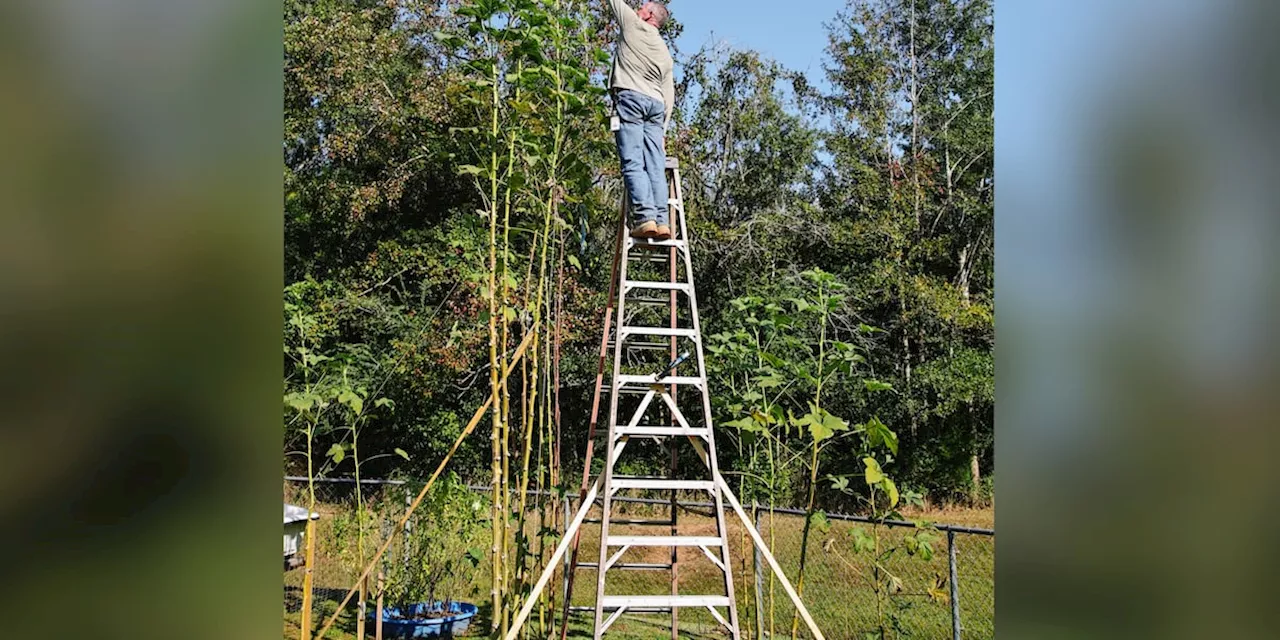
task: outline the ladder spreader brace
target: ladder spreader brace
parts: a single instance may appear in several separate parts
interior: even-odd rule
[[[571,606],[572,576],[578,566],[597,571],[595,614],[594,640],[600,640],[609,627],[625,612],[671,612],[673,640],[678,634],[678,609],[684,607],[705,607],[735,640],[741,640],[731,570],[724,502],[736,513],[816,640],[826,640],[719,470],[716,462],[709,393],[678,162],[668,157],[669,211],[675,237],[671,240],[634,239],[628,235],[626,196],[620,212],[609,299],[604,321],[579,508],[504,638],[514,640],[564,557],[572,550],[567,569],[560,638],[566,637],[570,612],[584,608]],[[672,474],[666,478],[614,477],[614,465],[632,438],[672,439]],[[725,594],[677,594],[677,548],[696,547],[724,574]],[[675,496],[681,490],[708,491],[716,507],[716,536],[682,536],[677,533]],[[611,517],[612,496],[624,489],[671,491],[671,519],[646,521]],[[671,571],[672,595],[605,595],[605,581],[611,571],[635,569]],[[643,341],[657,337],[670,339],[670,364],[658,373],[643,375],[622,373],[624,350],[666,348],[664,344]],[[602,504],[599,563],[577,563],[580,528],[598,499]],[[686,436],[708,471],[708,480],[687,480],[675,478],[675,436]],[[610,414],[604,472],[588,484],[602,394],[609,394]],[[629,262],[655,262],[649,252],[665,252],[670,274],[667,281],[628,280]],[[628,305],[646,307],[670,304],[670,323],[665,327],[630,325],[626,313]],[[688,386],[701,397],[702,426],[691,425],[675,399],[678,386]],[[671,548],[671,563],[627,563],[620,560],[629,549],[646,546]],[[617,525],[670,525],[670,535],[609,535],[610,522]],[[635,412],[620,413],[620,397],[624,392],[642,395]],[[677,308],[682,295],[688,303],[692,327],[679,327]],[[675,375],[677,367],[691,359],[698,375]],[[606,386],[604,373],[610,346],[613,350],[612,378]],[[670,420],[644,420],[651,409],[665,412]],[[692,346],[678,350],[679,339],[688,340]],[[686,282],[677,279],[683,265]]]

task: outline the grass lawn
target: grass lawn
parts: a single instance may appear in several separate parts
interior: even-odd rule
[[[930,561],[897,553],[886,566],[903,583],[900,593],[878,603],[870,585],[870,568],[866,554],[854,554],[852,530],[857,528],[870,535],[873,527],[858,523],[832,522],[828,529],[812,531],[803,600],[825,635],[832,640],[854,640],[877,628],[882,615],[888,625],[891,614],[897,614],[897,637],[924,638],[950,638],[951,610],[945,595],[940,599],[926,592],[940,581],[943,594],[949,593],[946,534],[935,533]],[[994,638],[994,537],[956,534],[956,546],[961,620],[965,639]],[[755,637],[757,614],[750,541],[737,519],[730,517],[729,529],[740,624],[744,638]],[[316,627],[325,621],[354,579],[354,573],[334,567],[337,550],[325,540],[325,527],[319,527],[316,570]],[[793,583],[798,571],[803,518],[762,514],[760,531]],[[697,548],[683,548],[678,557],[680,594],[722,594],[721,573]],[[794,608],[776,580],[770,588],[771,571],[762,563],[763,587],[760,598],[765,629],[772,627],[776,637],[789,637]],[[661,595],[670,594],[670,577],[666,571],[611,571],[606,594]],[[670,614],[624,615],[607,633],[608,638],[647,640],[670,637]],[[992,527],[992,509],[949,509],[907,514],[911,517],[972,527]],[[680,610],[680,638],[727,638],[706,610]],[[469,634],[481,638],[487,628],[488,566],[476,567],[469,592],[459,598],[482,606]],[[287,573],[284,638],[298,638],[298,599],[301,571]],[[680,535],[709,535],[714,533],[714,520],[707,515],[684,510],[679,514]],[[576,577],[573,600],[574,605],[594,605],[595,571],[581,568]],[[623,556],[626,562],[669,562],[670,549],[636,547]],[[584,525],[580,561],[598,560],[598,525]],[[570,638],[591,638],[592,612],[573,614]],[[614,526],[614,534],[668,535],[669,527]],[[346,611],[330,638],[354,638],[354,616]],[[895,544],[910,530],[879,528],[882,548]],[[665,515],[654,507],[628,504],[629,513],[640,518]],[[540,637],[535,609],[529,637]],[[802,621],[799,637],[808,637]],[[550,583],[559,591],[559,577]],[[374,637],[371,623],[367,635]]]

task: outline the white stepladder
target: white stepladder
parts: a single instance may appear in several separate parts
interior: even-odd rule
[[[514,640],[569,548],[573,548],[567,568],[560,638],[564,640],[573,611],[594,610],[594,640],[599,640],[622,615],[629,613],[670,613],[672,640],[678,639],[680,608],[706,608],[733,640],[741,640],[724,506],[727,502],[777,577],[816,640],[825,639],[718,469],[710,400],[678,162],[669,158],[666,167],[669,190],[669,211],[674,235],[671,240],[639,239],[629,237],[625,202],[621,208],[608,307],[605,315],[579,507],[558,546],[510,628],[505,640]],[[671,464],[667,477],[625,476],[614,472],[621,455],[631,442],[663,442],[670,448]],[[679,588],[679,549],[695,548],[723,574],[723,593],[681,594]],[[676,494],[680,492],[708,492],[714,505],[715,535],[680,535],[678,526]],[[670,516],[666,519],[640,519],[615,516],[615,493],[632,490],[670,492]],[[609,594],[605,586],[611,573],[634,570],[670,572],[671,593],[662,595]],[[599,561],[594,563],[577,562],[580,529],[598,499],[601,503]],[[609,395],[609,417],[603,471],[589,483],[601,398]],[[573,578],[579,569],[596,571],[596,597],[594,607],[571,607]],[[703,467],[699,474],[677,474],[678,441],[687,440]],[[669,548],[669,562],[623,562],[626,552],[649,547]],[[696,375],[677,375],[677,369],[691,358]],[[664,276],[653,279],[654,265],[666,265]],[[612,345],[612,377],[604,376]],[[660,536],[651,533],[654,526],[670,529]],[[679,387],[690,387],[694,393],[676,394]]]

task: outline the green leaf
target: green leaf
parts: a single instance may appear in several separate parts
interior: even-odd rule
[[[799,312],[804,312],[808,310],[813,306],[807,301],[802,299],[796,298],[788,298],[787,300],[793,304]]]
[[[475,175],[477,176],[485,173],[484,169],[478,166],[472,165],[461,165],[457,168],[457,172],[462,175]]]
[[[504,306],[502,310],[503,316],[507,322],[514,321],[517,317],[517,313],[512,307]]]
[[[864,379],[863,382],[867,391],[874,392],[887,390],[891,390],[894,388],[891,384],[876,380],[868,379]]]
[[[349,407],[354,413],[358,414],[362,413],[363,405],[363,399],[357,394],[350,390],[344,390],[339,393],[337,400],[341,403]]]
[[[868,444],[872,447],[886,446],[892,454],[897,455],[898,451],[898,438],[894,432],[881,422],[878,418],[873,416],[864,426],[867,434]]]
[[[345,448],[340,444],[335,443],[331,446],[326,455],[331,458],[335,464],[340,463],[345,459]]]
[[[824,532],[830,529],[830,522],[824,511],[818,510],[812,513],[809,519],[811,526],[815,528],[820,532]]]
[[[731,427],[748,432],[762,432],[764,431],[754,419],[750,417],[745,417],[736,420],[723,423],[723,426]]]
[[[840,418],[822,409],[823,416],[822,421],[824,427],[832,432],[843,431],[847,430],[849,427],[847,422]]]
[[[875,542],[874,538],[869,536],[862,528],[856,527],[849,531],[854,540],[854,553],[861,553],[874,551],[875,547]]]
[[[580,262],[577,256],[571,254],[567,256],[567,261],[575,268],[580,270],[581,266]]]
[[[899,499],[899,493],[894,482],[886,476],[882,478],[881,485],[882,489],[886,491],[890,501],[890,508],[893,508],[897,506]]]
[[[863,461],[865,469],[865,480],[868,485],[878,485],[885,477],[879,464],[873,457],[863,457]]]
[[[315,405],[316,398],[313,394],[298,392],[294,392],[284,396],[284,403],[288,406],[298,411],[308,411]]]
[[[393,452],[406,460],[406,461],[410,459],[409,455],[406,451],[401,448],[395,448]]]
[[[767,375],[756,377],[754,381],[761,388],[774,388],[782,385],[784,381],[781,374],[777,372],[774,372]]]
[[[383,397],[376,399],[374,405],[379,408],[389,406],[394,409],[394,403],[391,399]]]

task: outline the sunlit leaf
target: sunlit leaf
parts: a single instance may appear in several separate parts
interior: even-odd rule
[[[873,457],[865,457],[862,459],[865,469],[865,480],[868,485],[878,485],[885,477],[878,462]]]

